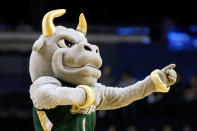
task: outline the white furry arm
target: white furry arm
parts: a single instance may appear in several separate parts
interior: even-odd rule
[[[149,76],[144,79],[145,80],[139,81],[135,84],[124,88],[111,87],[107,87],[98,83],[96,84],[94,88],[95,92],[95,104],[97,108],[97,110],[105,110],[116,109],[121,107],[126,106],[136,100],[144,98],[144,97],[149,95],[154,92],[156,92],[156,88],[155,88],[154,84],[151,79],[150,76]]]
[[[35,107],[39,109],[48,109],[56,107],[58,105],[84,105],[86,101],[86,92],[81,88],[76,88],[62,87],[60,82],[56,79],[52,77],[50,77],[44,76],[39,78],[31,85],[30,90],[30,96],[32,100]]]

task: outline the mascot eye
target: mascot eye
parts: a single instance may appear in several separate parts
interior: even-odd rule
[[[73,46],[75,44],[65,39],[62,39],[58,41],[58,46],[61,48],[69,47],[69,48]]]

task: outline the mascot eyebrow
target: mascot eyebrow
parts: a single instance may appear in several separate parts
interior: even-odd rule
[[[89,43],[86,38],[87,26],[86,20],[83,13],[79,15],[79,22],[77,28],[73,29],[62,26],[55,26],[53,22],[54,19],[61,16],[66,13],[66,9],[57,9],[49,12],[43,17],[42,26],[42,34],[34,43],[31,54],[29,68],[32,84],[30,87],[30,96],[33,103],[33,116],[35,131],[89,131],[93,131],[96,125],[96,110],[110,110],[120,108],[128,105],[135,101],[143,98],[155,92],[167,92],[170,90],[170,86],[176,82],[177,75],[174,69],[176,64],[171,64],[165,67],[161,70],[157,69],[153,71],[143,80],[139,81],[136,83],[123,88],[115,87],[109,87],[97,82],[101,75],[100,68],[102,64],[102,58],[101,58],[98,46]]]

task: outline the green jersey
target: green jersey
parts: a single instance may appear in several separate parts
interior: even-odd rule
[[[70,111],[72,107],[71,105],[66,105],[68,106],[58,106],[52,109],[47,109],[39,110],[34,107],[33,108],[33,115],[35,131],[44,131],[44,129],[41,123],[38,113],[38,111],[41,111],[45,113],[48,119],[52,124],[52,126],[51,131],[94,131],[94,129],[96,125],[96,111],[94,110],[93,112],[87,113],[73,113]],[[64,86],[75,87],[73,84],[72,86],[69,84],[61,81],[63,87]]]

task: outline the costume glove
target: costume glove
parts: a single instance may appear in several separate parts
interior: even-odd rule
[[[175,83],[177,78],[177,74],[175,70],[172,68],[175,68],[176,65],[175,64],[171,64],[165,67],[161,70],[156,70],[151,73],[151,79],[152,79],[155,86],[157,90],[157,92],[168,92],[170,88],[170,86],[174,84]]]

